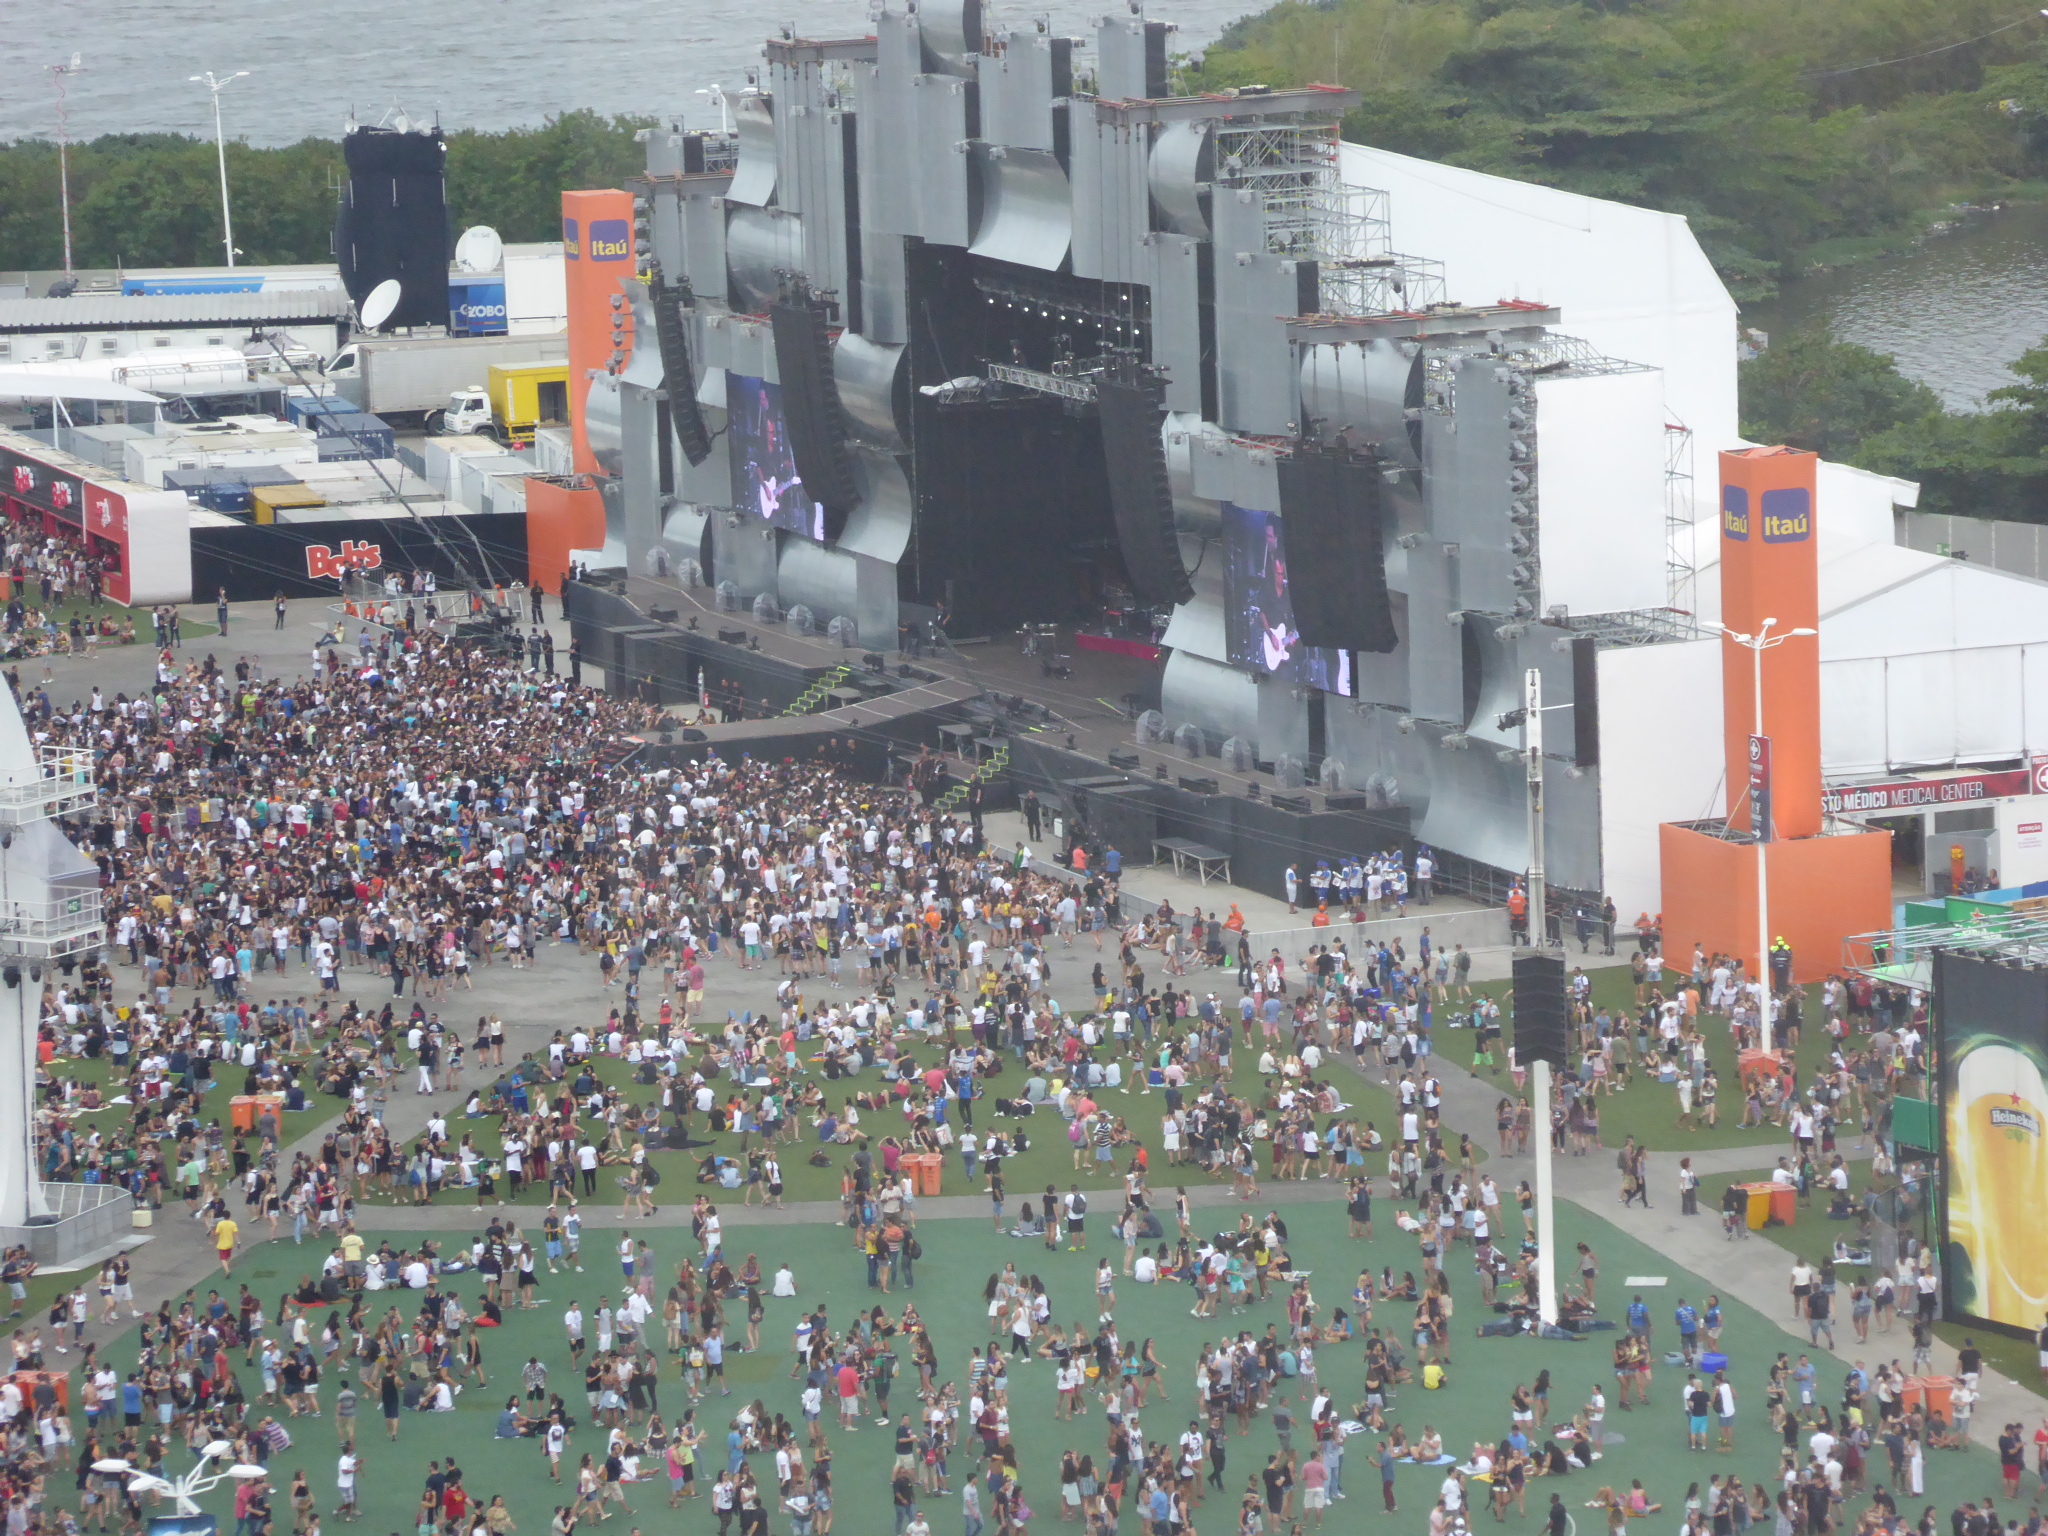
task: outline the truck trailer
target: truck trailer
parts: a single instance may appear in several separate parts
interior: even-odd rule
[[[541,336],[362,338],[348,344],[327,364],[326,377],[334,392],[350,401],[359,410],[393,422],[416,426],[430,413],[445,410],[457,392],[486,386],[491,367],[567,361],[566,332]]]

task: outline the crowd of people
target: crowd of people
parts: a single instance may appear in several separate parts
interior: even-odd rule
[[[115,1181],[213,1227],[227,1268],[241,1230],[308,1237],[332,1251],[267,1317],[249,1290],[155,1310],[127,1381],[88,1358],[84,1466],[109,1455],[160,1468],[178,1436],[266,1463],[292,1447],[290,1421],[349,1403],[337,1515],[354,1514],[354,1402],[373,1392],[390,1428],[486,1386],[483,1341],[547,1274],[584,1272],[581,1206],[610,1177],[643,1215],[661,1199],[657,1150],[699,1149],[698,1183],[779,1204],[785,1158],[839,1167],[852,1255],[880,1296],[915,1287],[920,1248],[910,1156],[957,1158],[992,1202],[995,1227],[1058,1251],[1106,1228],[1113,1245],[1064,1330],[1045,1278],[1010,1268],[987,1283],[990,1336],[952,1380],[914,1305],[833,1321],[809,1306],[795,1333],[791,1405],[751,1401],[706,1445],[696,1413],[725,1383],[725,1353],[759,1349],[765,1297],[797,1295],[793,1271],[728,1262],[712,1194],[696,1193],[697,1258],[679,1265],[665,1295],[644,1239],[618,1238],[622,1283],[565,1313],[563,1343],[586,1399],[549,1390],[549,1361],[527,1360],[497,1432],[531,1440],[574,1494],[554,1512],[553,1536],[633,1508],[634,1485],[667,1476],[672,1506],[706,1489],[722,1528],[828,1536],[833,1518],[829,1417],[846,1433],[887,1420],[897,1532],[929,1536],[923,1501],[958,1492],[968,1535],[1018,1536],[1033,1515],[1009,1420],[1024,1378],[1065,1423],[1104,1409],[1106,1442],[1031,1471],[1031,1492],[1104,1536],[1131,1507],[1156,1536],[1184,1536],[1204,1498],[1239,1499],[1238,1536],[1259,1536],[1343,1500],[1344,1443],[1367,1435],[1391,1511],[1396,1467],[1443,1464],[1432,1536],[1462,1525],[1475,1502],[1525,1514],[1528,1480],[1585,1471],[1602,1458],[1603,1392],[1552,1423],[1547,1379],[1509,1394],[1506,1430],[1462,1459],[1394,1413],[1397,1389],[1451,1386],[1454,1256],[1481,1277],[1484,1334],[1539,1331],[1530,1193],[1481,1172],[1470,1137],[1447,1128],[1431,1048],[1439,1012],[1465,1002],[1484,1071],[1502,1033],[1498,1007],[1472,995],[1462,947],[1330,939],[1297,958],[1252,955],[1236,913],[1126,912],[1113,866],[1055,874],[909,792],[857,783],[822,761],[703,757],[654,773],[616,764],[610,747],[653,713],[405,625],[288,683],[167,647],[151,694],[55,703],[46,686],[22,697],[35,738],[97,752],[103,801],[83,839],[99,864],[115,948],[143,980],[123,987],[99,961],[50,972],[43,985],[41,1147],[52,1177]],[[1599,1146],[1599,1100],[1652,1071],[1677,1091],[1685,1125],[1721,1112],[1704,1036],[1711,1013],[1753,1032],[1760,998],[1705,956],[1668,992],[1640,956],[1634,1011],[1598,1008],[1574,978],[1580,1057],[1549,1130],[1568,1151]],[[1376,1192],[1415,1249],[1414,1271],[1361,1272],[1346,1305],[1323,1311],[1274,1212],[1199,1234],[1185,1184],[1154,1211],[1153,1159],[1178,1179],[1225,1178],[1246,1205],[1286,1181],[1339,1180],[1352,1235],[1372,1239]],[[1881,1136],[1884,1099],[1920,1068],[1914,1011],[1884,998],[1883,1041],[1850,1051],[1844,987],[1839,1049],[1816,1071],[1766,1071],[1744,1086],[1744,1118],[1783,1124],[1818,1173],[1844,1121]],[[1801,1532],[1828,1530],[1870,1447],[1804,1399],[1785,1410],[1788,1475],[1776,1493],[1726,1478],[1688,1504],[1687,1528],[1729,1536],[1773,1508]],[[457,1027],[455,1005],[482,966],[533,967],[552,949],[590,967],[607,1009],[507,1062],[502,1018]],[[522,1199],[463,1250],[369,1248],[356,1233],[368,1197],[429,1202],[453,1189],[469,1204]],[[1117,1285],[1187,1284],[1191,1312],[1220,1333],[1197,1349],[1118,1333]],[[421,1521],[453,1536],[507,1536],[512,1512],[471,1498],[453,1461],[430,1481]],[[1011,1226],[1006,1168],[1036,1142],[1068,1146],[1078,1180],[1023,1199]],[[1407,871],[1365,860],[1303,883],[1349,902],[1401,902]],[[1226,1484],[1227,1439],[1267,1417],[1281,1447],[1239,1493]],[[715,1019],[704,996],[718,965],[774,985],[773,1005]],[[81,1477],[81,1518],[133,1528],[142,1506],[120,1478]],[[463,1107],[400,1141],[379,1111],[407,1086]],[[288,1116],[328,1100],[340,1118],[315,1152],[281,1156]],[[1339,1061],[1390,1089],[1396,1109],[1384,1129],[1353,1109]],[[247,1127],[221,1127],[209,1085],[275,1097]],[[1176,1400],[1187,1380],[1194,1416],[1184,1433],[1146,1436],[1141,1411]],[[1653,1511],[1639,1485],[1593,1499],[1615,1526]],[[1897,1414],[1906,1461],[1958,1430]],[[1600,1327],[1592,1269],[1564,1309],[1568,1332]],[[1340,1406],[1334,1350],[1364,1353],[1363,1393]],[[1520,1094],[1503,1099],[1502,1144],[1526,1147],[1533,1128]],[[657,1388],[669,1362],[688,1401],[663,1422]],[[236,1508],[262,1531],[270,1489],[251,1482]],[[1283,1314],[1262,1331],[1224,1324],[1266,1304]],[[99,1279],[107,1308],[133,1304],[113,1269]],[[1726,1380],[1688,1383],[1716,1417]],[[66,1063],[108,1061],[109,1087]],[[1238,998],[1208,989],[1235,965]],[[915,1409],[889,1407],[899,1371]],[[1883,1403],[1887,1371],[1855,1390]]]

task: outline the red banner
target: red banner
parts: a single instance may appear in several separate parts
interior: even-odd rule
[[[1831,815],[1914,810],[1987,801],[2003,797],[2048,794],[2048,759],[2022,769],[1848,787],[1830,787],[1822,792],[1823,811]]]

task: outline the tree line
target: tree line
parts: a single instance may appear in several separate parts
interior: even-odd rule
[[[68,154],[75,267],[86,268],[218,265],[223,260],[216,154],[212,140],[171,134],[111,135],[72,145]],[[644,154],[634,135],[654,120],[577,111],[562,114],[537,127],[491,132],[461,130],[448,134],[447,187],[453,229],[488,223],[509,242],[559,239],[559,193],[565,188],[614,185],[644,170]],[[340,141],[311,138],[275,149],[230,142],[226,148],[238,261],[248,265],[330,262],[338,194],[345,178]],[[58,148],[49,140],[28,139],[0,145],[0,271],[46,271],[63,267]]]
[[[1802,266],[1903,237],[1948,204],[2041,193],[2048,163],[2048,19],[2009,0],[1683,0],[1288,0],[1231,27],[1189,74],[1196,88],[1339,82],[1365,97],[1345,121],[1346,138],[1392,151],[1687,215],[1709,255],[1738,298],[1757,299]]]

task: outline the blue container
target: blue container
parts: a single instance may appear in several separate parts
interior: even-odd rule
[[[319,439],[338,438],[354,442],[359,450],[357,457],[390,458],[395,456],[395,431],[378,417],[367,414],[322,414],[312,418],[310,423]],[[331,456],[322,451],[322,458]]]
[[[1724,1353],[1703,1353],[1700,1357],[1699,1363],[1701,1371],[1709,1375],[1728,1369],[1728,1356]]]
[[[317,396],[291,395],[286,398],[285,406],[287,418],[293,425],[309,426],[322,416],[358,414],[352,403],[341,396]]]
[[[196,499],[204,509],[221,513],[245,513],[252,508],[251,486],[242,481],[221,479],[209,482],[197,492]]]

